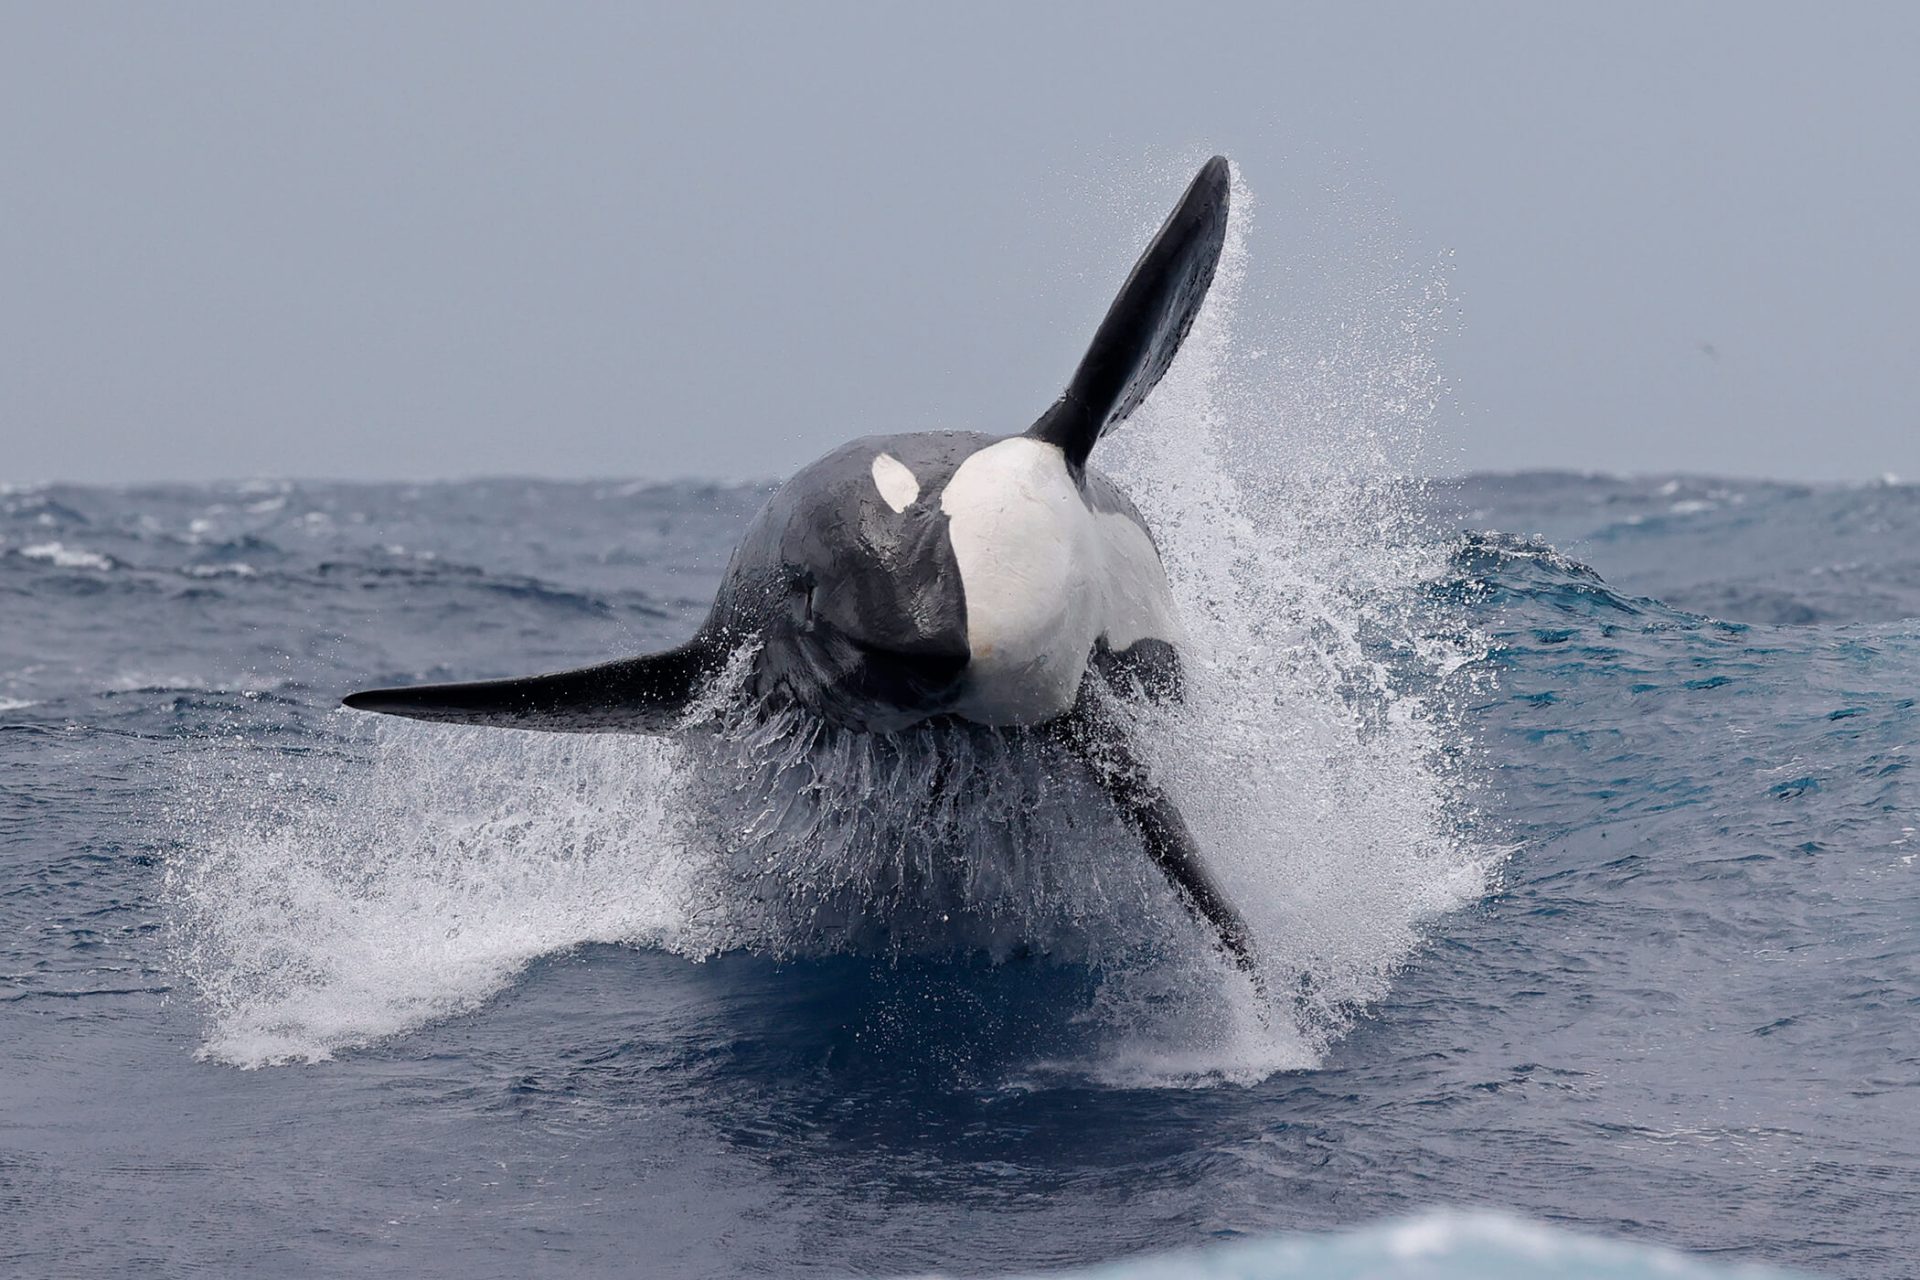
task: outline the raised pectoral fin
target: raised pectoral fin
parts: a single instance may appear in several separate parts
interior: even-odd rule
[[[349,695],[342,704],[350,708],[428,721],[557,732],[664,733],[676,727],[704,688],[713,670],[705,649],[695,643],[659,654],[625,659],[589,667],[530,677],[367,690]]]
[[[1204,165],[1138,261],[1109,308],[1063,397],[1034,424],[1028,434],[1061,447],[1074,467],[1083,465],[1099,436],[1132,413],[1164,375],[1193,324],[1210,287],[1226,237],[1231,181],[1229,162],[1217,155]]]

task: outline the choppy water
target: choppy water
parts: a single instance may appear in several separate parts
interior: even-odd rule
[[[576,1271],[704,1275],[1029,1270],[1255,1234],[1350,1225],[1436,1203],[1500,1208],[1589,1231],[1856,1276],[1908,1275],[1920,1164],[1920,877],[1912,771],[1920,633],[1906,611],[1920,490],[1532,475],[1440,485],[1425,500],[1472,532],[1441,536],[1417,617],[1454,617],[1487,648],[1443,680],[1459,705],[1399,752],[1390,717],[1298,716],[1254,744],[1286,768],[1250,781],[1297,794],[1237,825],[1194,779],[1198,824],[1229,844],[1230,876],[1296,980],[1331,992],[1295,1026],[1249,1032],[1170,905],[1106,840],[1057,836],[1068,898],[1105,867],[1109,898],[1018,923],[1061,955],[1015,955],[969,936],[919,954],[799,945],[783,961],[727,948],[726,922],[687,904],[715,887],[666,808],[676,763],[660,745],[378,725],[331,708],[351,684],[552,666],[670,642],[690,629],[757,490],[521,484],[14,490],[0,499],[0,816],[7,1263],[20,1272],[247,1269],[513,1273],[536,1257]],[[1275,646],[1296,662],[1344,644],[1308,631]],[[1093,933],[1096,964],[1063,943],[1073,926]],[[1346,686],[1293,675],[1289,699]],[[1312,772],[1335,749],[1348,789]]]
[[[928,786],[929,745],[734,734],[716,743],[559,738],[382,721],[335,709],[355,686],[545,670],[673,644],[692,632],[760,488],[506,481],[401,486],[300,483],[0,492],[0,1265],[17,1274],[843,1275],[1027,1273],[1202,1248],[1217,1274],[1638,1274],[1737,1262],[1882,1278],[1920,1269],[1920,820],[1911,767],[1920,735],[1920,488],[1526,474],[1413,486],[1391,477],[1433,394],[1421,336],[1354,338],[1360,356],[1236,350],[1218,306],[1109,461],[1159,530],[1191,634],[1191,704],[1142,720],[1142,740],[1258,937],[1278,1006],[1265,1018],[1070,768],[989,734],[939,748],[952,770]],[[1405,1217],[1433,1205],[1492,1210],[1631,1245],[1586,1244],[1505,1218]],[[1217,293],[1238,287],[1240,226]],[[1684,1265],[1644,1251],[1650,1241],[1702,1255]],[[1114,1274],[1179,1274],[1186,1258]]]

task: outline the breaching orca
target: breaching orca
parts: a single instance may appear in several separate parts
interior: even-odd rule
[[[766,706],[801,707],[849,729],[884,734],[943,717],[989,726],[1037,727],[1083,761],[1191,908],[1212,925],[1229,956],[1260,982],[1248,928],[1208,874],[1182,816],[1129,748],[1124,725],[1109,712],[1114,699],[1176,699],[1181,695],[1180,630],[1156,544],[1132,502],[1087,460],[1097,441],[1141,405],[1171,364],[1211,285],[1227,228],[1231,170],[1222,156],[1205,163],[1120,290],[1064,394],[1024,433],[1003,438],[969,432],[933,432],[860,438],[829,453],[782,484],[747,528],[699,633],[678,649],[529,678],[371,690],[347,696],[345,706],[425,720],[560,732],[666,733],[690,728],[689,711],[734,654],[752,646],[744,692]]]

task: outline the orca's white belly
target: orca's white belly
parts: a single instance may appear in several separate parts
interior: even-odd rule
[[[998,442],[968,457],[951,477],[941,497],[965,598],[970,664],[954,714],[989,725],[1038,724],[1072,708],[1094,644],[1103,637],[1118,651],[1146,637],[1174,641],[1179,635],[1163,566],[1145,531],[1126,515],[1090,510],[1058,447],[1024,436]]]

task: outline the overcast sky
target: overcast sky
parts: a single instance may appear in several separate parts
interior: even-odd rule
[[[1256,298],[1312,333],[1314,309],[1364,306],[1378,282],[1446,283],[1453,300],[1434,353],[1454,395],[1440,418],[1439,470],[1549,466],[1854,479],[1920,469],[1920,5],[1016,5],[78,5],[0,2],[0,480],[343,476],[775,476],[857,433],[941,426],[1019,430],[1058,392],[1131,256],[1198,156],[1232,155],[1258,203],[1250,247]]]

